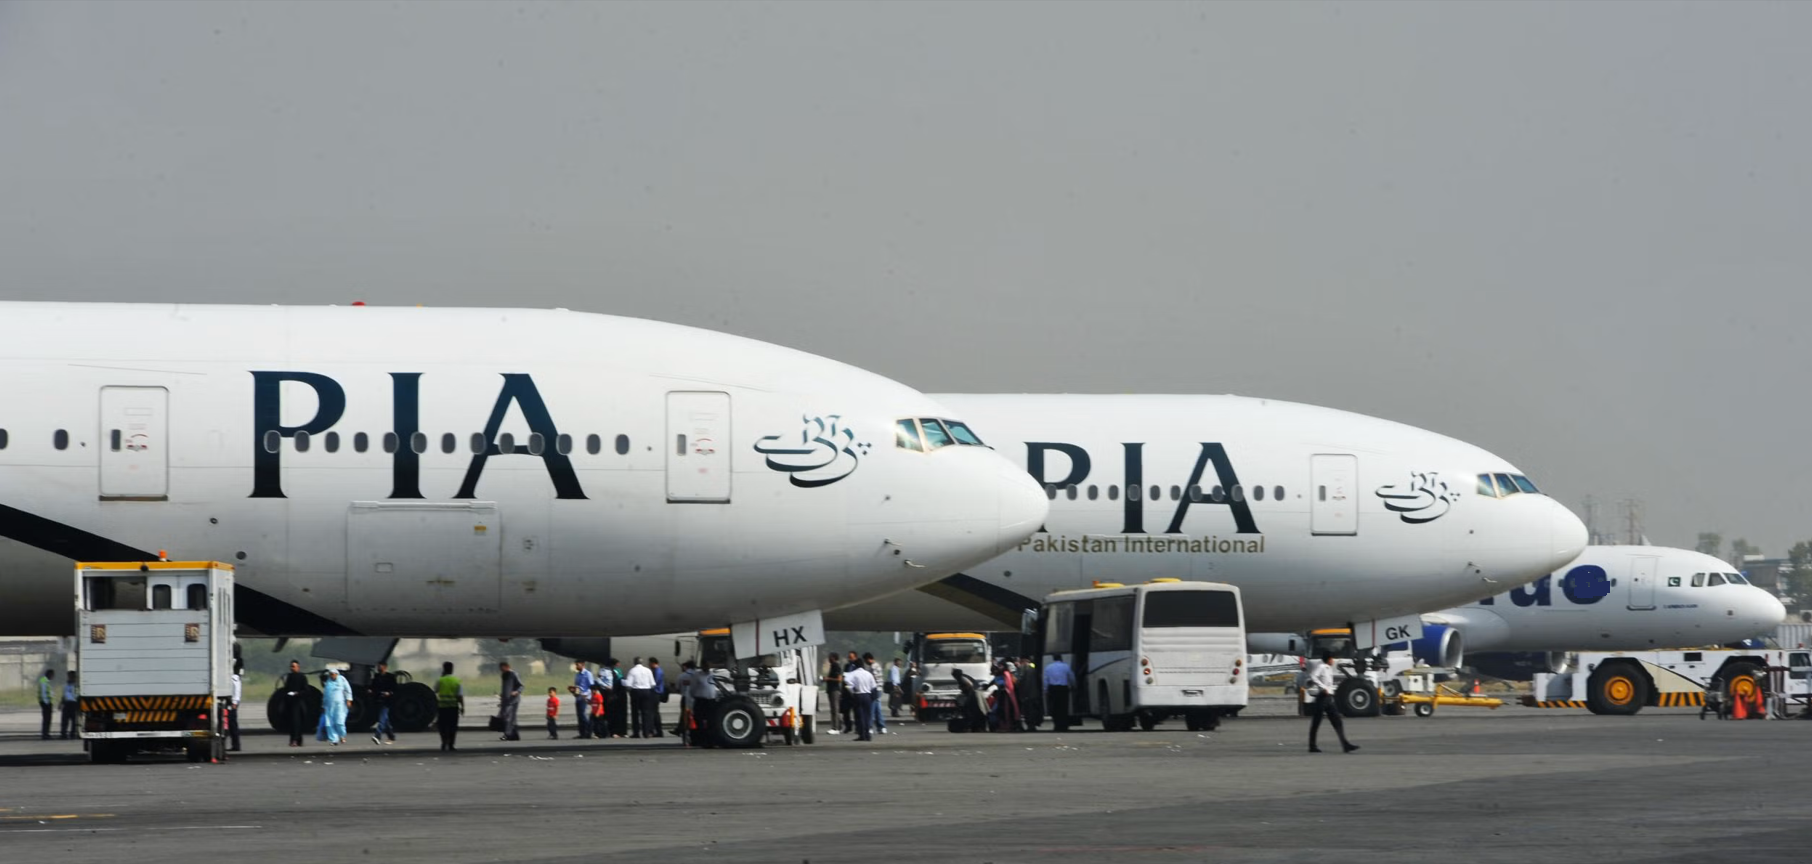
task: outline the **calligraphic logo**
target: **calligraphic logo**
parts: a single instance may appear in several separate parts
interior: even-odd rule
[[[853,431],[841,426],[841,415],[826,415],[819,417],[802,417],[802,429],[797,435],[770,435],[759,439],[754,446],[755,451],[764,455],[768,469],[788,473],[792,485],[803,488],[814,488],[830,485],[852,474],[859,465],[861,458],[869,453],[871,443],[857,442]]]
[[[1398,513],[1403,523],[1420,524],[1434,521],[1447,513],[1458,496],[1447,483],[1439,478],[1438,472],[1412,472],[1407,483],[1382,486],[1374,493],[1382,499],[1387,510]]]

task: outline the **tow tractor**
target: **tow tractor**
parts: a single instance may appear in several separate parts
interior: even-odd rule
[[[1726,705],[1734,698],[1752,698],[1758,677],[1763,679],[1766,694],[1773,697],[1775,715],[1784,717],[1795,704],[1812,711],[1812,650],[1796,649],[1711,649],[1628,652],[1581,652],[1573,669],[1578,670],[1564,673],[1536,673],[1527,705],[1540,708],[1585,708],[1598,715],[1634,715],[1644,707],[1704,707],[1708,691]]]
[[[1343,627],[1310,631],[1306,658],[1320,658],[1325,653],[1333,656],[1340,683],[1334,695],[1337,708],[1345,717],[1371,717],[1383,714],[1401,714],[1406,703],[1400,699],[1405,695],[1425,695],[1434,693],[1433,675],[1443,670],[1427,669],[1425,675],[1410,674],[1418,668],[1412,651],[1394,651],[1378,654],[1358,649],[1351,630]],[[1305,702],[1299,709],[1305,714],[1307,709]]]
[[[925,722],[958,716],[961,691],[955,672],[959,671],[971,678],[986,681],[992,676],[992,654],[988,638],[982,633],[922,633],[906,644],[910,663],[916,670],[912,684],[914,690],[912,704],[914,719]]]
[[[724,747],[760,747],[765,737],[776,737],[787,745],[814,743],[818,658],[816,646],[808,645],[750,658],[747,663],[735,657],[731,629],[723,628],[699,632],[697,664],[715,677],[724,693],[717,708],[717,717],[710,723],[712,744]]]
[[[224,761],[227,711],[231,700],[234,651],[233,566],[216,562],[158,561],[75,564],[77,667],[81,673],[80,734],[94,763],[122,762],[139,751],[181,751],[191,762]]]

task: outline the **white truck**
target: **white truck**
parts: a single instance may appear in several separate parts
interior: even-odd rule
[[[760,746],[764,732],[790,746],[797,743],[812,744],[815,740],[815,715],[818,698],[818,646],[807,645],[749,658],[736,658],[730,629],[705,630],[698,635],[696,662],[714,676],[727,692],[721,693],[716,718],[712,718],[711,743],[722,747]],[[756,721],[750,708],[759,709],[759,728],[753,728]]]
[[[980,633],[921,633],[908,643],[909,667],[914,670],[910,683],[912,712],[917,721],[928,722],[957,715],[960,690],[954,673],[958,671],[981,682],[987,682],[991,676],[992,660],[991,647],[985,635]]]
[[[1812,705],[1812,650],[1798,647],[1786,649],[1684,649],[1634,652],[1581,652],[1569,673],[1536,673],[1526,705],[1541,708],[1585,708],[1598,715],[1634,715],[1644,707],[1704,707],[1708,693],[1727,704],[1730,697],[1750,697],[1759,675],[1766,693],[1773,698],[1776,715],[1784,716],[1794,705]]]
[[[119,762],[140,751],[181,751],[193,762],[225,759],[225,719],[231,696],[233,661],[233,567],[220,562],[140,562],[76,563],[76,668],[80,673],[80,734],[94,763]]]

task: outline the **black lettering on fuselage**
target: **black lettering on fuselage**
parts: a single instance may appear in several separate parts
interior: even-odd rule
[[[413,439],[420,429],[419,381],[422,373],[417,372],[393,373],[393,426],[398,444],[393,455],[393,487],[389,497],[393,499],[420,499],[424,497],[420,490],[420,455],[413,446]]]
[[[331,428],[344,414],[346,399],[343,388],[330,377],[317,373],[286,371],[251,371],[254,378],[254,487],[250,498],[286,498],[281,487],[281,447],[267,448],[265,440],[268,433],[276,432],[280,438],[292,438],[298,433],[319,434]],[[281,425],[281,384],[285,381],[293,381],[310,387],[319,399],[315,415],[303,425],[291,427]]]
[[[491,456],[514,455],[534,455],[528,445],[514,444],[510,453],[502,453],[496,439],[511,402],[518,404],[532,434],[538,434],[543,442],[541,458],[555,487],[556,497],[562,499],[586,499],[569,458],[560,452],[557,443],[557,430],[549,412],[530,376],[522,373],[503,373],[504,383],[495,402],[483,434],[487,443],[483,452],[474,454],[460,488],[454,498],[476,498],[478,482],[487,461]]]
[[[1234,519],[1237,533],[1260,534],[1248,503],[1241,496],[1235,497],[1231,492],[1240,482],[1223,444],[1205,441],[1185,486],[1197,490],[1208,466],[1212,465],[1223,493],[1217,501],[1212,496],[1182,495],[1164,534],[1181,534],[1190,505],[1227,507]],[[1088,478],[1092,462],[1086,450],[1078,445],[1055,442],[1027,442],[1027,472],[1041,485],[1058,488],[1082,485]],[[1123,534],[1146,534],[1143,520],[1144,502],[1143,442],[1124,442],[1122,446],[1124,459]],[[1061,480],[1053,481],[1045,476],[1046,454],[1049,450],[1064,453],[1070,460],[1070,469]]]
[[[1205,442],[1184,488],[1191,490],[1199,489],[1205,469],[1212,462],[1222,491],[1221,500],[1214,500],[1213,496],[1182,495],[1172,520],[1165,533],[1179,533],[1188,509],[1192,503],[1209,506],[1227,506],[1234,517],[1237,534],[1259,533],[1243,495],[1235,496],[1233,491],[1240,482],[1222,444]],[[1196,497],[1202,497],[1200,501],[1191,501]]]

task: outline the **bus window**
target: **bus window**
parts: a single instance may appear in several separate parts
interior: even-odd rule
[[[1204,591],[1176,591],[1154,592],[1148,595],[1143,614],[1142,627],[1149,628],[1194,627],[1240,627],[1239,605],[1234,594],[1228,591],[1208,590]]]
[[[208,590],[206,585],[197,583],[187,586],[186,593],[186,608],[198,610],[208,608]]]
[[[151,597],[151,609],[172,609],[172,587],[164,583],[152,586]]]
[[[1126,596],[1103,598],[1096,600],[1090,628],[1089,649],[1091,653],[1125,650],[1132,649],[1134,596]]]
[[[1060,654],[1069,655],[1072,651],[1071,636],[1074,620],[1074,603],[1058,603],[1050,606],[1046,626],[1044,649],[1045,655]]]

